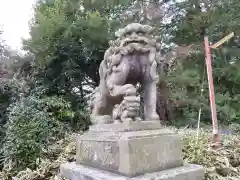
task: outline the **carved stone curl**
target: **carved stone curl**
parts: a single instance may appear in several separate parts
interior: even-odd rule
[[[119,123],[134,120],[140,120],[139,113],[140,99],[137,95],[136,86],[139,82],[143,89],[144,111],[144,120],[160,120],[156,112],[157,90],[156,85],[158,80],[156,71],[157,67],[158,58],[161,58],[158,51],[159,45],[151,34],[153,30],[152,26],[137,24],[139,23],[132,23],[114,34],[118,37],[115,41],[111,41],[109,49],[105,51],[104,59],[101,63],[99,69],[100,79],[100,83],[93,93],[92,100],[90,105],[91,109],[91,119],[92,123],[111,123],[115,122]]]

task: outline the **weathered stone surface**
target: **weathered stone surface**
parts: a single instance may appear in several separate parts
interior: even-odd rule
[[[117,124],[98,124],[90,126],[89,131],[102,132],[123,132],[132,131],[149,130],[154,130],[159,129],[162,127],[159,121],[132,121],[126,122],[125,120],[125,122]],[[166,131],[170,131],[166,129]]]
[[[120,150],[120,158],[121,156],[120,162],[119,171],[125,175],[132,177],[137,175],[141,175],[145,173],[153,172],[163,170],[174,167],[181,166],[183,162],[182,159],[182,146],[181,141],[179,136],[174,134],[162,134],[162,132],[158,130],[159,131],[148,131],[144,132],[138,131],[134,133],[125,133],[121,138],[119,142]]]
[[[157,96],[157,85],[158,79],[157,68],[157,64],[162,62],[161,60],[160,45],[152,32],[146,29],[148,26],[137,23],[132,23],[119,31],[121,35],[116,40],[109,43],[110,47],[105,51],[103,60],[100,64],[99,69],[100,82],[98,87],[93,92],[90,102],[90,106],[91,114],[90,118],[93,124],[98,124],[118,122],[120,123],[132,120],[139,120],[141,119],[139,114],[140,100],[137,90],[137,84],[141,84],[141,89],[140,93],[144,99],[143,103],[144,107],[144,116],[145,120],[160,120],[156,112]],[[104,116],[108,116],[112,121],[105,121]]]
[[[179,167],[161,171],[152,173],[150,174],[145,174],[145,175],[132,178],[127,177],[119,175],[109,172],[89,167],[81,165],[77,165],[76,163],[69,163],[61,165],[60,170],[61,175],[66,178],[70,180],[203,180],[204,178],[204,170],[201,166],[195,165],[187,165]]]
[[[100,132],[90,131],[79,137],[77,141],[77,153],[76,160],[77,164],[83,164],[89,166],[100,168],[104,170],[111,171],[115,173],[124,175],[130,177],[167,169],[170,168],[181,166],[183,162],[182,159],[182,144],[179,135],[173,133],[167,129],[159,129],[157,130],[144,130],[140,131],[118,132],[112,132],[114,131],[106,132]]]

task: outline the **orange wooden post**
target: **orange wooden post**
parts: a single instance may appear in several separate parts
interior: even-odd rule
[[[216,109],[215,98],[214,91],[214,87],[212,73],[212,65],[211,50],[211,46],[210,46],[208,37],[206,37],[204,38],[205,50],[205,56],[207,71],[208,83],[209,87],[209,91],[210,103],[211,111],[213,134],[213,146],[216,147],[216,148],[221,146],[220,133],[219,135],[218,123]]]

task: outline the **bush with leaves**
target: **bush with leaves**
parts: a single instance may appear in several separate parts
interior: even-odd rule
[[[0,85],[0,149],[1,151],[2,147],[3,140],[6,134],[5,135],[6,131],[5,124],[7,123],[8,119],[8,108],[11,103],[18,101],[22,93],[22,91],[26,91],[27,87],[28,88],[24,83],[25,82],[17,80],[14,78],[10,80],[1,80]],[[0,170],[2,167],[2,153],[0,150]]]
[[[16,168],[16,170],[29,166],[30,167],[34,167],[37,159],[41,154],[47,143],[47,139],[49,131],[48,123],[51,119],[49,117],[43,110],[36,108],[37,100],[32,97],[31,98],[25,99],[21,101],[14,104],[14,106],[9,109],[10,111],[9,120],[6,125],[6,137],[3,144],[4,164],[5,168],[9,169]]]
[[[1,82],[0,91],[0,103],[1,101],[0,106],[0,140],[1,142],[1,138],[4,134],[4,130],[3,125],[6,123],[7,119],[7,109],[9,105],[11,102],[11,100],[12,92],[11,92],[9,87],[7,83]]]
[[[37,96],[29,96],[24,98],[23,98],[10,106],[9,110],[9,114],[8,121],[6,125],[6,135],[3,144],[4,165],[4,169],[14,172],[22,169],[28,167],[34,168],[37,160],[40,156],[44,156],[44,153],[47,152],[47,145],[54,142],[59,139],[63,137],[65,132],[69,130],[68,126],[64,126],[64,118],[72,118],[72,113],[70,109],[70,104],[64,100],[60,97],[55,96],[51,97],[40,98]]]

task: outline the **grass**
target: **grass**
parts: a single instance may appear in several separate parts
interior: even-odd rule
[[[184,160],[189,163],[198,164],[204,166],[205,170],[205,180],[239,180],[240,174],[240,136],[234,135],[226,135],[222,134],[223,145],[219,150],[214,150],[210,147],[212,138],[211,134],[201,131],[198,138],[197,137],[195,131],[186,131],[181,133],[183,138],[184,146],[183,152],[184,156]]]

